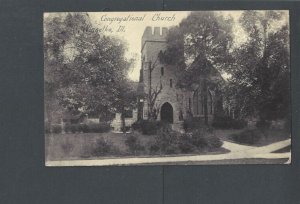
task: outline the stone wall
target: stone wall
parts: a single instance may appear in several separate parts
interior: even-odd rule
[[[144,89],[147,95],[149,93],[150,83],[149,68],[149,64],[154,65],[154,69],[151,75],[151,87],[154,89],[159,89],[162,85],[162,91],[158,96],[155,105],[160,111],[162,105],[167,102],[173,107],[173,119],[174,123],[178,123],[181,117],[180,118],[181,112],[183,117],[185,117],[189,108],[189,99],[190,97],[192,107],[192,93],[188,91],[185,91],[176,87],[177,80],[175,67],[168,65],[161,64],[158,59],[158,55],[160,51],[164,51],[166,48],[166,37],[168,32],[167,28],[161,28],[155,27],[153,30],[151,27],[147,27],[144,32],[142,40],[142,62]],[[148,109],[147,105],[147,101],[145,101],[144,110],[144,119],[147,119],[147,114]],[[160,112],[159,110],[158,119],[162,118],[161,117]],[[169,81],[172,80],[172,82]]]

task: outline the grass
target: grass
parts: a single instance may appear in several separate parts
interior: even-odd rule
[[[166,156],[170,156],[165,154],[161,155],[158,153],[154,153],[150,152],[149,148],[149,144],[153,143],[155,139],[155,135],[143,135],[137,132],[124,134],[122,133],[115,133],[110,132],[106,133],[87,133],[53,134],[46,134],[45,140],[46,154],[46,161],[62,160],[66,160],[89,159],[121,157],[123,158],[130,157],[149,157]],[[137,137],[141,145],[145,147],[142,151],[138,152],[138,154],[132,152],[126,143],[126,139],[133,135]],[[218,154],[227,153],[228,150],[221,148],[216,148],[209,151],[197,152],[189,154],[176,154],[171,156],[194,155],[198,154]],[[106,148],[111,149],[109,153],[104,154],[100,151],[93,151],[99,142],[100,140],[100,148]],[[106,147],[110,145],[110,148]]]
[[[46,134],[45,141],[45,147],[46,159],[47,161],[62,160],[67,160],[109,158],[143,157],[172,156],[195,155],[207,155],[228,153],[228,150],[221,147],[209,150],[194,152],[187,154],[180,153],[171,155],[167,154],[162,154],[150,152],[149,148],[149,144],[153,143],[155,139],[155,135],[143,135],[137,132],[124,134],[122,133],[115,133],[110,132],[106,133],[83,133],[61,134]],[[289,136],[286,132],[278,130],[269,130],[251,146],[263,146],[289,138]],[[240,130],[215,130],[215,135],[222,140],[243,144],[243,141],[235,141],[232,135],[241,135],[241,137],[245,136],[245,131],[249,131],[249,129],[244,129]],[[145,147],[143,150],[138,152],[138,154],[134,153],[126,144],[126,139],[133,135],[137,137],[141,145]],[[99,140],[103,140],[101,149],[103,146],[103,142],[108,144],[110,150],[109,153],[104,153],[100,151],[93,152],[99,143]],[[274,153],[280,153],[290,151],[290,146],[277,151]],[[222,164],[227,164],[225,160]],[[256,160],[253,163],[261,161]],[[267,164],[269,161],[265,160]],[[272,163],[275,160],[271,160]],[[241,160],[236,162],[242,162]]]
[[[249,145],[258,147],[268,145],[273,143],[288,139],[290,134],[283,130],[275,130],[271,129],[267,130],[263,130],[263,131],[256,128],[244,128],[246,129],[238,130],[215,130],[215,134],[220,138],[225,141],[233,142],[235,143]]]
[[[275,151],[271,153],[284,153],[292,151],[291,150],[291,145],[288,146],[283,148]]]
[[[49,160],[74,159],[80,159],[89,157],[93,157],[91,150],[95,149],[95,144],[97,144],[97,141],[102,138],[117,147],[119,151],[115,156],[124,156],[130,154],[127,147],[125,143],[126,138],[130,135],[135,133],[126,134],[118,133],[107,132],[109,133],[84,133],[62,134],[46,134],[45,140],[46,154],[46,159]],[[142,144],[148,143],[152,138],[152,137],[141,135],[138,136]]]

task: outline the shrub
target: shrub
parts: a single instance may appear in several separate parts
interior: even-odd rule
[[[63,143],[61,146],[62,149],[65,154],[69,154],[72,150],[74,146],[73,147],[73,143],[72,145],[71,143],[67,141],[68,142]]]
[[[160,127],[160,123],[157,121],[143,121],[141,124],[141,130],[143,134],[148,135],[152,135],[157,133],[157,131]]]
[[[124,126],[126,127],[122,127],[121,130],[123,132],[128,132],[130,130],[130,126]]]
[[[180,139],[178,143],[178,146],[181,152],[184,153],[189,153],[194,151],[195,149],[195,147],[193,143],[192,142],[192,135],[190,134],[183,134]]]
[[[141,121],[137,121],[135,122],[131,125],[131,128],[134,130],[141,130]]]
[[[176,143],[172,143],[165,148],[165,153],[168,154],[175,154],[179,153],[179,149],[177,144]]]
[[[246,130],[236,134],[231,135],[230,138],[236,142],[243,144],[245,144],[252,145],[257,143],[264,135],[262,131],[260,130],[255,129],[253,130]]]
[[[167,154],[184,153],[191,153],[197,151],[209,150],[210,151],[217,148],[221,148],[222,144],[221,140],[214,135],[211,131],[206,128],[199,129],[199,128],[191,132],[182,134],[175,132],[169,127],[165,127],[161,128],[159,132],[155,138],[155,142],[150,145],[150,153],[154,153],[158,152]]]
[[[66,133],[76,133],[79,129],[79,124],[71,124],[67,123],[66,125],[65,123],[64,130]]]
[[[66,124],[65,127],[65,132],[70,133],[68,132],[74,133],[78,132],[89,133],[99,133],[108,132],[110,129],[110,125],[107,123],[93,123],[89,124]]]
[[[104,138],[101,138],[96,141],[96,145],[92,152],[92,156],[103,156],[112,154],[118,152],[116,147],[114,146],[113,145],[111,142],[104,140]]]
[[[242,129],[246,127],[247,126],[247,122],[244,120],[238,120],[234,119],[233,121],[232,119],[232,124],[231,125],[233,129]]]
[[[229,117],[215,117],[212,122],[212,126],[215,128],[222,129],[241,129],[247,126],[247,122],[244,120],[233,119]]]
[[[136,154],[144,150],[145,149],[144,146],[142,146],[140,142],[136,136],[132,135],[130,135],[125,141],[125,143],[128,147],[131,153]]]
[[[198,149],[200,150],[205,148],[209,146],[207,138],[207,135],[205,135],[209,133],[205,132],[203,128],[201,129],[197,129],[192,132],[191,132],[190,136],[191,134],[191,139],[190,139],[192,144]]]
[[[184,120],[183,124],[183,128],[186,132],[197,128],[202,124],[199,123],[201,122],[194,119],[186,119],[188,120]]]
[[[199,129],[199,128],[189,133],[187,133],[183,134],[182,138],[184,139],[180,140],[184,142],[185,146],[191,145],[190,146],[191,151],[194,147],[194,149],[202,151],[203,150],[211,150],[222,147],[222,143],[220,139],[213,134],[210,129],[204,128]]]
[[[89,131],[88,125],[86,124],[79,124],[79,131],[84,133],[88,133]]]
[[[160,149],[160,148],[157,143],[152,143],[154,144],[150,144],[149,150],[151,154],[157,153]]]
[[[165,124],[160,121],[142,120],[140,120],[132,124],[132,129],[141,131],[143,135],[152,135],[157,134],[158,129],[159,129]]]
[[[290,130],[291,132],[291,124],[292,126],[290,118],[286,118],[288,119],[285,119],[284,123],[284,127],[283,128],[286,132],[291,133]]]
[[[178,152],[177,141],[178,141],[179,133],[176,132],[172,130],[171,126],[168,124],[164,124],[158,129],[157,134],[155,137],[154,143],[150,145],[150,152],[155,153],[153,152],[157,152],[169,154],[173,154]]]
[[[56,134],[61,133],[62,132],[62,128],[61,125],[57,124],[53,125],[52,126],[52,132]]]
[[[86,124],[85,131],[92,133],[99,133],[108,132],[111,128],[109,124],[107,123],[93,123],[91,124]]]
[[[73,134],[74,133],[78,132],[79,128],[79,125],[77,124],[71,124],[70,126],[70,130]]]
[[[271,121],[261,120],[256,122],[256,127],[260,129],[269,129],[271,125]]]
[[[207,138],[207,143],[209,148],[220,148],[223,144],[221,140],[217,137],[214,135],[208,135]]]

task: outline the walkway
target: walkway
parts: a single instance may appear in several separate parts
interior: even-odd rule
[[[227,160],[234,159],[280,159],[289,158],[288,162],[285,163],[290,165],[291,152],[281,153],[271,153],[273,152],[289,146],[291,143],[291,138],[283,141],[278,142],[268,145],[260,147],[256,147],[244,145],[241,145],[225,141],[224,140],[223,147],[231,151],[228,153],[216,155],[197,155],[187,156],[159,157],[137,158],[119,158],[96,160],[83,160],[61,161],[47,161],[45,166],[99,166],[122,165],[128,165],[149,164],[153,163],[157,164],[162,163],[190,162],[209,161]]]

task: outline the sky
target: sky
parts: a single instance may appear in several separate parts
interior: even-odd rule
[[[88,13],[93,23],[99,28],[103,28],[104,26],[108,26],[112,28],[113,32],[104,31],[104,33],[111,35],[117,36],[125,40],[128,44],[128,49],[126,55],[128,58],[135,57],[136,59],[135,63],[130,70],[129,74],[129,78],[137,82],[139,78],[139,71],[141,67],[141,39],[144,31],[147,26],[158,27],[169,27],[177,25],[181,22],[181,20],[188,16],[189,12],[184,11],[180,12],[105,12],[97,13],[99,12]],[[138,21],[116,22],[104,21],[109,18],[120,17],[126,17],[130,15],[133,17],[141,17],[145,16],[143,21]],[[172,21],[167,21],[163,20],[153,21],[159,18],[153,17],[156,14],[160,14],[160,17],[166,17],[168,16],[173,17],[174,14],[176,19],[169,19]],[[125,32],[116,32],[121,24],[125,26]]]
[[[137,82],[139,78],[139,71],[141,67],[141,39],[144,31],[147,26],[156,27],[169,27],[177,25],[185,18],[189,15],[190,11],[169,11],[147,12],[142,12],[92,12],[88,13],[94,26],[102,30],[105,34],[117,37],[123,39],[126,43],[127,41],[128,49],[125,54],[126,58],[130,58],[134,57],[136,60],[132,66],[129,73],[129,78]],[[240,43],[246,40],[246,36],[244,32],[239,25],[238,20],[243,11],[218,11],[225,16],[232,15],[234,22],[233,28],[234,38],[237,43]]]

